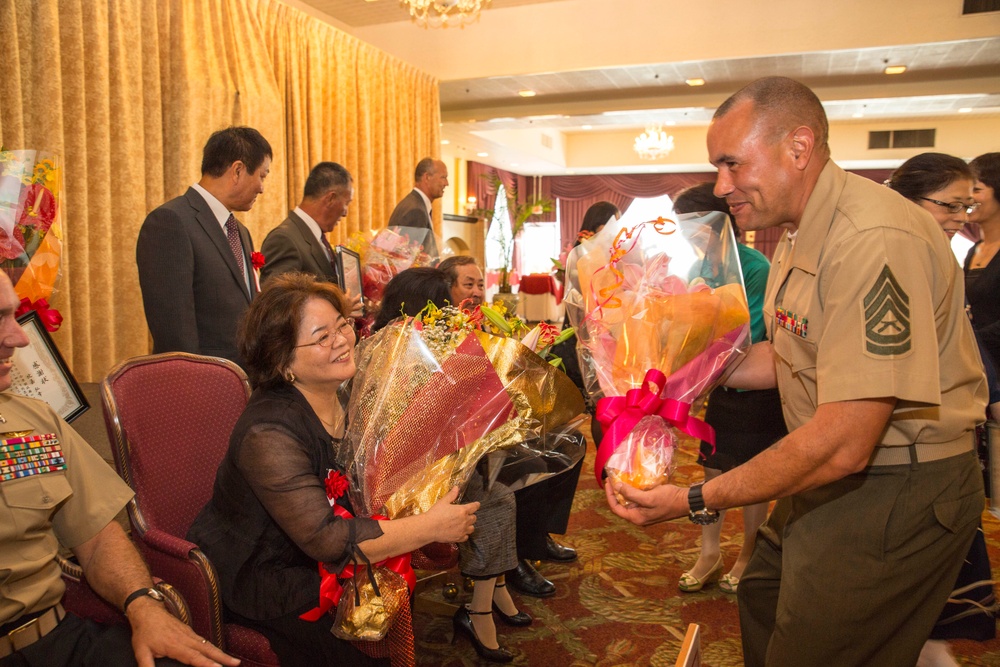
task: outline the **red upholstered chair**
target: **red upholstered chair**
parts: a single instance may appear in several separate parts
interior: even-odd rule
[[[221,600],[216,571],[203,553],[184,537],[195,517],[211,496],[216,472],[227,450],[230,434],[250,395],[250,385],[242,369],[227,360],[180,353],[169,353],[128,359],[114,368],[102,384],[102,399],[106,426],[111,440],[117,471],[136,493],[127,507],[134,539],[154,575],[174,584],[189,605],[194,631],[241,660],[244,667],[275,666],[279,663],[264,636],[248,628],[223,621]]]

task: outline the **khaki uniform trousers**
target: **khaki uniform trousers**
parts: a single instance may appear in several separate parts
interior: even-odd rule
[[[982,476],[972,452],[931,462],[871,467],[833,483],[780,500],[758,534],[755,549],[739,585],[738,596],[745,666],[750,667],[850,667],[854,666],[913,667],[953,587],[984,508]]]

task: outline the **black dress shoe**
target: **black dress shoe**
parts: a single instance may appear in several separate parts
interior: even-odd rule
[[[504,663],[511,662],[514,657],[512,653],[498,644],[498,648],[494,649],[486,647],[479,639],[471,622],[471,614],[489,614],[492,612],[473,612],[464,606],[458,609],[453,618],[453,624],[454,634],[452,644],[456,641],[460,634],[465,634],[471,642],[477,654],[482,658],[491,662]]]
[[[578,557],[575,549],[560,544],[554,540],[551,536],[547,536],[546,541],[546,555],[545,560],[565,563],[575,561]]]
[[[541,598],[554,596],[556,591],[554,583],[544,578],[527,560],[520,560],[516,569],[509,571],[506,575],[506,582],[521,594]]]

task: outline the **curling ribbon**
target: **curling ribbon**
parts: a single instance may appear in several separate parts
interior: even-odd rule
[[[337,605],[343,593],[343,587],[340,582],[340,578],[353,578],[356,567],[352,564],[346,565],[340,575],[328,571],[321,561],[318,566],[321,579],[320,586],[319,605],[299,616],[300,619],[313,622],[318,620],[326,613]],[[411,556],[408,552],[376,563],[373,567],[384,566],[401,576],[405,581],[410,592],[414,590],[416,582],[415,574],[410,564]],[[343,519],[351,519],[355,518],[346,509],[339,505],[333,505],[333,511],[336,516]],[[374,515],[370,518],[377,520],[389,520],[384,515]],[[360,564],[359,569],[365,567]]]
[[[603,486],[603,471],[608,460],[619,445],[644,416],[657,415],[682,432],[715,445],[714,429],[703,421],[689,415],[692,404],[670,399],[662,399],[658,397],[666,382],[666,377],[660,370],[650,369],[646,374],[641,387],[629,390],[622,396],[599,398],[596,407],[596,417],[605,431],[597,451],[595,463],[595,475],[599,486]]]

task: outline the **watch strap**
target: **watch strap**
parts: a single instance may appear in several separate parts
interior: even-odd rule
[[[705,505],[702,493],[702,484],[699,483],[691,486],[688,493],[689,509],[690,513],[699,512],[705,509]]]
[[[134,591],[127,596],[122,607],[122,612],[126,613],[130,604],[141,597],[149,597],[155,600],[163,602],[163,594],[154,588],[148,587],[144,587]]]

